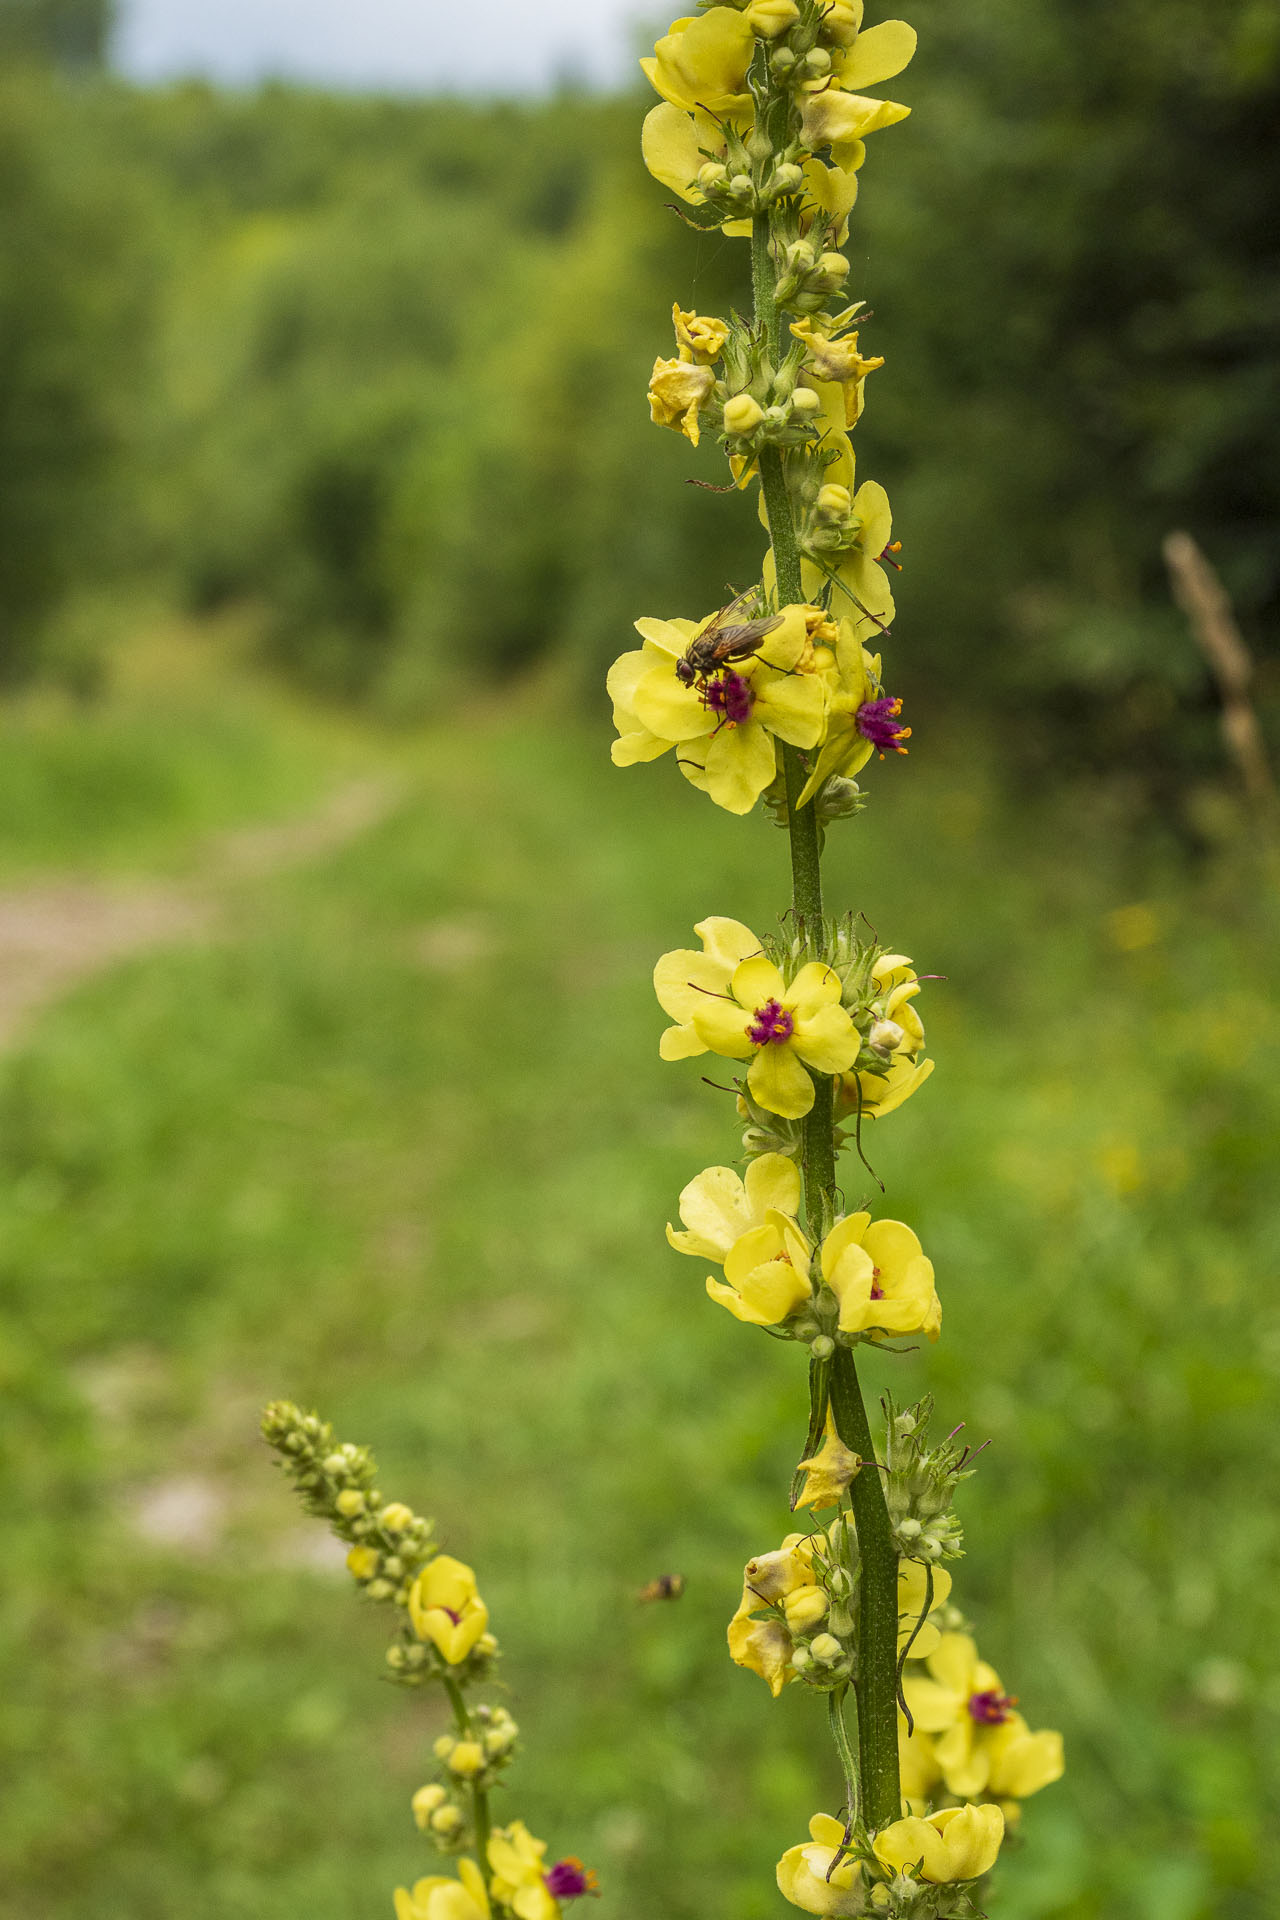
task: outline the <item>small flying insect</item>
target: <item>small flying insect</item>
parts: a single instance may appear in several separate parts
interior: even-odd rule
[[[757,589],[749,588],[720,610],[705,629],[691,640],[685,654],[676,664],[676,675],[684,686],[693,686],[699,679],[704,680],[723,666],[746,659],[756,652],[765,637],[783,622],[780,613],[743,622],[738,618],[754,600]]]
[[[664,1574],[658,1576],[644,1587],[637,1596],[640,1601],[645,1602],[677,1600],[684,1594],[686,1583],[685,1576],[678,1574]]]

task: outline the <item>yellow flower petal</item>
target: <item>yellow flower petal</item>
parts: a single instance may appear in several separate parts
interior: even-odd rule
[[[747,1074],[748,1089],[759,1105],[783,1118],[801,1118],[813,1108],[814,1084],[789,1044],[771,1043],[756,1051]]]
[[[741,815],[749,812],[777,774],[776,751],[772,736],[755,720],[736,726],[725,724],[711,736],[705,761],[706,788],[712,799],[725,810]]]
[[[916,31],[902,20],[889,20],[861,32],[838,66],[839,86],[856,93],[864,88],[878,85],[902,72],[914,56],[917,43]]]

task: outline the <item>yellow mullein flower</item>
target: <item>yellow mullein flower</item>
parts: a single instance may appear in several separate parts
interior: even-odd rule
[[[1062,1739],[1055,1731],[1032,1734],[1015,1709],[1017,1701],[1004,1693],[997,1672],[979,1658],[974,1641],[965,1634],[947,1633],[925,1661],[929,1677],[913,1676],[904,1680],[904,1696],[918,1730],[933,1737],[933,1755],[948,1792],[960,1798],[986,1790],[1011,1799],[1025,1797],[1060,1777],[1063,1770]]]
[[[791,323],[790,332],[805,348],[804,370],[819,380],[840,384],[845,396],[845,428],[853,428],[863,411],[865,381],[868,375],[884,365],[884,356],[863,356],[858,349],[858,332],[854,330],[839,334],[834,330],[840,323],[825,316],[830,331],[823,331],[812,316],[805,315],[801,320]]]
[[[909,116],[910,109],[900,103],[863,96],[828,86],[822,91],[802,95],[800,140],[812,153],[829,146],[837,166],[860,166],[862,143],[870,134],[898,123]]]
[[[743,961],[735,970],[726,996],[709,996],[691,1011],[692,1025],[706,1048],[724,1057],[749,1061],[746,1087],[759,1106],[784,1118],[801,1118],[812,1109],[815,1088],[809,1071],[835,1075],[848,1069],[861,1043],[847,1011],[842,1005],[840,979],[831,968],[818,961],[806,963],[789,984],[772,961],[762,953]]]
[[[705,672],[691,671],[686,657],[692,643],[720,619],[720,611],[700,621],[640,619],[635,624],[645,643],[641,652],[622,655],[611,670],[608,683],[620,736],[612,751],[616,765],[657,758],[671,746],[681,747],[677,759],[685,776],[727,811],[746,814],[777,775],[776,739],[811,749],[821,737],[827,697],[825,682],[816,674],[795,670],[807,644],[803,607],[784,608],[777,628],[765,635],[754,652]]]
[[[811,1247],[793,1219],[782,1213],[770,1210],[763,1226],[752,1229],[735,1241],[724,1257],[724,1281],[708,1276],[705,1283],[708,1296],[746,1324],[765,1326],[779,1325],[812,1299],[810,1273]]]
[[[861,1457],[847,1448],[837,1434],[829,1414],[822,1442],[815,1455],[800,1462],[798,1470],[805,1474],[805,1489],[795,1502],[797,1508],[823,1508],[837,1505],[861,1467]]]
[[[421,1570],[409,1591],[409,1612],[417,1638],[431,1641],[448,1664],[457,1665],[468,1657],[487,1628],[489,1611],[477,1593],[474,1571],[451,1556],[441,1554]]]
[[[677,302],[673,306],[673,322],[679,352],[682,359],[709,365],[719,357],[730,331],[728,324],[721,319],[682,311]]]
[[[660,1005],[675,1023],[662,1034],[659,1049],[662,1060],[674,1060],[696,1056],[708,1050],[693,1026],[693,1017],[708,996],[724,995],[740,961],[761,952],[760,940],[743,924],[725,917],[713,916],[697,924],[694,930],[702,942],[703,950],[674,950],[662,956],[654,968],[654,989]]]
[[[795,1162],[785,1156],[770,1152],[752,1160],[743,1179],[731,1168],[719,1166],[706,1169],[682,1189],[677,1206],[686,1231],[678,1232],[668,1223],[666,1230],[669,1244],[681,1253],[722,1263],[733,1245],[746,1233],[765,1224],[772,1211],[795,1218],[801,1201],[801,1174]]]
[[[909,1647],[914,1658],[922,1659],[939,1645],[943,1636],[931,1616],[922,1619],[927,1602],[930,1616],[947,1603],[952,1587],[952,1575],[943,1567],[932,1568],[932,1587],[930,1591],[926,1567],[919,1562],[900,1560],[898,1570],[898,1653],[903,1653]]]
[[[941,1327],[941,1307],[934,1286],[934,1270],[913,1231],[903,1223],[889,1220],[873,1221],[865,1211],[841,1220],[822,1243],[821,1262],[823,1276],[840,1303],[839,1329],[845,1333],[869,1333],[873,1339],[922,1332],[936,1341]]]
[[[733,7],[715,6],[699,16],[678,18],[655,46],[654,55],[639,61],[643,71],[663,100],[687,112],[697,108],[712,114],[751,115],[751,96],[746,90],[746,77],[754,51],[755,37],[750,21]]]
[[[842,1823],[830,1816],[818,1813],[809,1822],[810,1842],[789,1848],[777,1865],[777,1884],[784,1897],[792,1904],[814,1915],[854,1916],[865,1912],[865,1894],[861,1865],[853,1855],[840,1853],[846,1836]]]
[[[469,1858],[458,1862],[459,1880],[445,1876],[429,1876],[418,1881],[410,1891],[398,1887],[394,1893],[396,1920],[489,1920],[490,1905],[483,1878],[476,1864]]]
[[[911,1817],[897,1822],[875,1834],[872,1844],[876,1859],[891,1873],[916,1872],[926,1883],[943,1884],[972,1881],[991,1869],[999,1853],[1004,1833],[1004,1817],[996,1805],[968,1805],[944,1809],[925,1818]]]
[[[897,724],[902,701],[883,694],[880,683],[881,657],[869,653],[858,638],[853,623],[842,617],[828,684],[827,727],[818,757],[797,803],[806,806],[831,775],[854,777],[875,752],[907,752],[904,743],[912,731]]]
[[[352,1547],[346,1556],[345,1563],[348,1569],[357,1580],[364,1581],[372,1580],[378,1572],[381,1564],[381,1556],[377,1549],[362,1545]]]
[[[882,954],[871,969],[880,996],[874,1006],[875,1019],[869,1036],[888,1053],[885,1068],[845,1074],[836,1090],[836,1113],[840,1120],[860,1111],[863,1117],[883,1116],[900,1106],[932,1074],[934,1062],[916,1060],[926,1043],[923,1026],[913,1003],[921,987],[908,957],[898,954]]]
[[[515,1913],[519,1920],[555,1920],[560,1911],[558,1903],[546,1885],[546,1843],[535,1839],[522,1822],[516,1821],[494,1831],[488,1843],[488,1861],[492,1871],[490,1885],[495,1900]]]
[[[699,412],[714,388],[714,374],[709,366],[695,364],[682,358],[667,360],[659,356],[655,361],[648,388],[650,416],[653,423],[669,427],[684,434],[695,447],[700,443]]]

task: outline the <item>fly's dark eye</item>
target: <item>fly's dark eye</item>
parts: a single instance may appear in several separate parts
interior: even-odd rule
[[[675,670],[678,678],[685,686],[692,685],[696,677],[696,672],[693,666],[684,658],[677,662]]]

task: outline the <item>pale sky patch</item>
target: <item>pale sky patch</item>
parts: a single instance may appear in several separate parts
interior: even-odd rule
[[[521,92],[543,89],[566,77],[601,87],[619,87],[631,78],[645,25],[660,31],[669,17],[649,0],[121,0],[114,62],[127,76],[146,82],[195,73],[233,86],[273,77],[344,88],[400,91]]]

